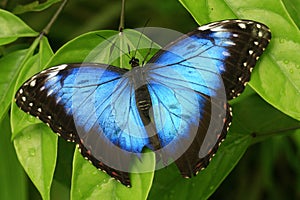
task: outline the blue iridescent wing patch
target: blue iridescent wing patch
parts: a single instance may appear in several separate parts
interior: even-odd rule
[[[165,165],[171,160],[175,161],[183,177],[191,177],[207,166],[211,158],[216,152],[220,143],[226,136],[231,120],[231,114],[230,107],[227,101],[238,96],[244,89],[245,85],[250,79],[250,74],[257,61],[269,43],[271,36],[269,29],[261,23],[245,20],[226,20],[205,25],[181,37],[156,53],[148,62],[147,66],[139,67],[137,58],[130,59],[133,69],[129,71],[104,64],[65,64],[47,69],[34,76],[24,83],[16,93],[16,103],[24,111],[39,118],[64,139],[77,143],[82,155],[91,161],[94,166],[105,171],[126,186],[130,186],[128,171],[131,162],[130,153],[139,156],[145,146],[155,152],[158,159]],[[116,161],[108,164],[111,157]]]

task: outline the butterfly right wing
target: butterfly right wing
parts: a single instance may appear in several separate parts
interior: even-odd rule
[[[131,159],[128,159],[132,153],[137,154],[141,152],[144,146],[149,145],[148,137],[137,110],[136,106],[134,89],[131,87],[130,82],[127,78],[123,76],[128,70],[102,64],[85,64],[74,64],[62,65],[50,68],[43,71],[34,76],[22,85],[16,95],[16,103],[22,110],[32,115],[37,117],[50,126],[52,130],[61,136],[66,140],[76,142],[81,150],[81,154],[92,162],[95,167],[105,171],[111,176],[117,179],[125,185],[130,186],[130,181],[128,173],[130,165]]]
[[[244,89],[246,84],[250,79],[250,74],[257,61],[269,43],[271,36],[270,30],[264,25],[257,22],[246,20],[227,20],[208,24],[200,27],[196,30],[185,35],[166,46],[150,59],[150,65],[146,66],[145,72],[148,78],[148,86],[153,106],[153,118],[158,131],[160,141],[164,142],[162,146],[170,151],[170,155],[178,154],[179,158],[175,162],[183,176],[190,177],[197,174],[199,170],[207,166],[210,159],[215,153],[220,143],[226,136],[231,120],[231,111],[227,101],[238,96]],[[170,148],[167,145],[174,143]]]

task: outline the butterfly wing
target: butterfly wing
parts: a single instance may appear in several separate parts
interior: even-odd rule
[[[40,119],[51,127],[53,131],[57,133],[66,140],[75,142],[79,145],[82,155],[88,159],[98,168],[103,170],[120,181],[125,185],[129,186],[130,182],[128,174],[130,159],[130,155],[125,152],[140,153],[143,147],[149,143],[147,135],[137,110],[135,99],[135,95],[129,80],[123,77],[127,70],[102,64],[71,64],[69,65],[63,65],[47,69],[34,76],[22,85],[16,95],[16,104],[23,110]]]
[[[226,101],[239,95],[244,89],[245,85],[250,78],[251,71],[259,57],[265,49],[269,42],[271,37],[269,29],[264,25],[256,22],[244,20],[225,20],[227,21],[216,22],[200,27],[196,30],[183,36],[160,51],[148,62],[152,64],[146,68],[148,87],[150,93],[153,106],[153,116],[154,122],[158,131],[158,135],[164,148],[170,145],[165,154],[166,156],[179,154],[184,150],[183,154],[175,161],[182,175],[186,177],[191,177],[191,175],[196,175],[199,170],[207,166],[210,159],[217,150],[220,143],[225,137],[231,121],[230,108]]]

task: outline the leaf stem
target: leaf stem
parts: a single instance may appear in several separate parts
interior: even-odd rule
[[[43,30],[41,34],[43,35],[43,34],[47,35],[49,32],[52,26],[56,20],[58,16],[62,11],[66,4],[68,0],[64,0],[58,9],[53,16],[49,22]]]
[[[288,127],[276,130],[272,130],[263,132],[255,132],[251,134],[253,138],[254,137],[263,137],[267,136],[276,135],[279,133],[281,133],[289,131],[294,131],[298,129],[300,129],[300,125],[297,126],[289,127]]]
[[[124,18],[125,6],[125,0],[122,0],[122,5],[120,18],[119,31],[122,32],[124,28],[124,20],[125,16]]]

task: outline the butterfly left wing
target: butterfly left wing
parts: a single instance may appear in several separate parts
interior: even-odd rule
[[[231,121],[231,111],[227,101],[239,95],[244,89],[245,85],[250,78],[250,74],[256,62],[270,41],[271,35],[269,29],[263,24],[256,22],[244,20],[226,20],[205,25],[200,27],[196,30],[183,36],[161,50],[149,61],[150,65],[145,68],[145,72],[148,77],[148,88],[150,93],[153,106],[153,117],[158,133],[159,139],[165,143],[163,147],[173,143],[167,150],[166,155],[175,155],[180,156],[175,162],[183,176],[190,177],[197,174],[199,170],[207,166],[210,159],[216,152],[220,143],[225,137]]]
[[[147,135],[137,110],[135,100],[135,95],[129,80],[123,77],[127,70],[103,64],[76,64],[62,65],[50,68],[43,71],[34,76],[22,85],[16,95],[16,103],[22,110],[32,115],[37,117],[50,126],[52,130],[61,136],[66,140],[76,142],[81,150],[81,154],[92,162],[95,167],[105,171],[111,176],[115,178],[127,186],[130,186],[130,181],[128,173],[130,165],[131,159],[128,159],[131,153],[140,153],[144,147],[149,143]]]

